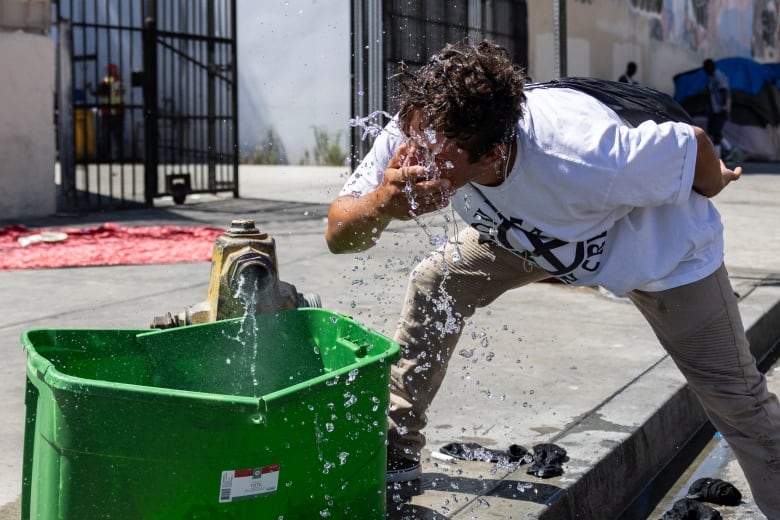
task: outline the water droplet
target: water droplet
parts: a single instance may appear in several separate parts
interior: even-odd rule
[[[452,253],[451,257],[452,261],[455,266],[459,266],[462,264],[463,260],[458,246],[456,244],[456,246]]]
[[[440,247],[446,244],[447,240],[446,237],[445,237],[433,235],[429,237],[429,241],[430,245],[434,247]]]
[[[353,405],[357,402],[357,397],[348,392],[344,394],[344,396],[346,400],[343,407],[347,408]]]
[[[467,359],[469,359],[473,357],[474,353],[474,348],[467,350],[464,348],[459,351],[459,355]]]

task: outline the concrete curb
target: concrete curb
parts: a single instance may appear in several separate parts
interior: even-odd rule
[[[592,454],[589,459],[573,459],[567,465],[567,474],[559,480],[564,492],[555,495],[537,518],[543,520],[554,520],[580,518],[579,512],[587,512],[588,518],[617,518],[640,493],[643,487],[679,453],[680,449],[707,421],[700,405],[670,358],[665,357],[566,432],[562,432],[555,442],[578,454]],[[760,360],[769,353],[780,333],[780,286],[772,284],[758,287],[740,302],[744,322],[754,355]]]

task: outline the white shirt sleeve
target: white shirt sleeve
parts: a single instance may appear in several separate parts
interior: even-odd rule
[[[625,122],[612,110],[586,94],[568,89],[545,89],[529,91],[525,117],[519,122],[518,176],[525,190],[534,196],[528,201],[535,207],[556,207],[560,213],[557,223],[563,227],[615,212],[624,213],[636,207],[650,207],[684,202],[690,197],[696,156],[696,140],[692,127],[685,123],[647,121],[635,127]]]
[[[644,207],[683,203],[690,197],[693,181],[697,150],[697,142],[692,128],[689,124],[668,122],[658,124],[648,120],[635,128],[621,126],[616,133],[614,149],[610,152],[614,157],[617,168],[613,183],[609,187],[607,198],[608,204]]]
[[[399,146],[404,142],[405,138],[399,127],[396,115],[376,138],[372,147],[341,189],[339,196],[350,195],[357,197],[365,195],[373,191],[380,185],[386,168]]]

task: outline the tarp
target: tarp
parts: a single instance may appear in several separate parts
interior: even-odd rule
[[[139,226],[123,227],[113,223],[106,223],[99,226],[81,228],[69,227],[31,230],[22,225],[11,225],[0,228],[0,270],[9,270],[93,266],[182,263],[187,262],[206,262],[211,260],[215,240],[223,233],[223,229],[207,226]]]
[[[762,64],[748,58],[732,57],[716,60],[716,66],[728,77],[732,96],[732,112],[730,120],[724,128],[724,136],[730,143],[741,151],[746,160],[780,160],[780,64]],[[675,92],[674,97],[691,115],[697,123],[706,128],[706,75],[701,67],[674,75]]]

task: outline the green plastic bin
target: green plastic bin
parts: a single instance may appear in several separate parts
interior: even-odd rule
[[[22,517],[40,519],[254,519],[385,518],[386,417],[390,364],[398,357],[399,345],[344,316],[321,309],[300,309],[162,331],[134,330],[37,329],[24,332],[21,340],[27,352],[26,426],[24,451]]]

